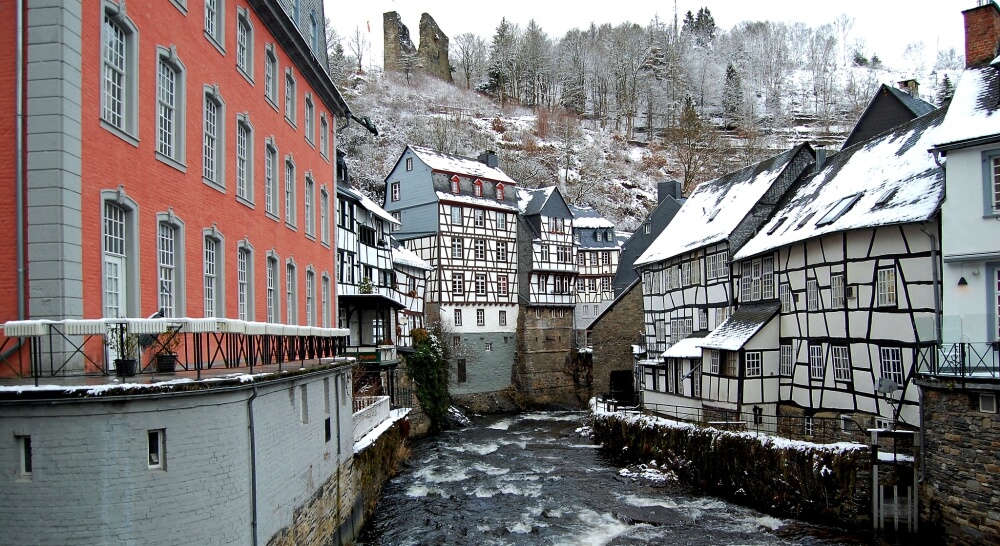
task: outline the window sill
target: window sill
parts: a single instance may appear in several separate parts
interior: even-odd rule
[[[293,231],[298,231],[296,225],[286,222],[285,225],[285,227]]]
[[[265,93],[265,100],[277,113],[279,110],[279,108],[274,100],[269,94]]]
[[[101,119],[101,126],[119,138],[135,147],[139,147],[139,140],[131,134],[109,123],[103,119]]]
[[[306,239],[316,242],[316,238],[314,234],[310,233],[306,233],[305,235]]]
[[[253,77],[243,68],[237,65],[237,70],[244,79],[252,86],[256,85],[255,84]]]
[[[218,50],[220,54],[224,56],[226,55],[226,51],[224,47],[216,38],[216,37],[210,34],[206,31],[204,34],[205,38]]]
[[[307,136],[306,135],[305,140],[310,147],[314,149],[316,149],[316,147],[314,139]]]
[[[223,194],[226,194],[226,190],[225,186],[221,185],[214,181],[203,177],[203,183],[208,186],[218,191]]]
[[[236,196],[236,201],[251,209],[255,209],[255,205],[253,201],[239,196]]]
[[[187,15],[188,11],[185,3],[181,0],[170,0],[173,5],[184,15]]]
[[[284,119],[291,127],[297,130],[297,126],[296,121],[292,119],[285,115]]]
[[[270,212],[265,212],[265,217],[269,219],[274,221],[279,222],[281,221],[279,217],[276,215]]]
[[[186,174],[186,167],[183,163],[161,153],[158,150],[155,154],[156,159],[181,172]]]

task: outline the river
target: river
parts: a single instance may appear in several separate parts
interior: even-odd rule
[[[590,437],[586,412],[545,412],[477,419],[474,426],[413,443],[411,457],[388,483],[357,544],[367,546],[466,545],[610,545],[668,544],[704,545],[865,544],[869,540],[840,531],[777,518],[715,498],[697,495],[666,472],[646,466],[620,468],[601,452]]]

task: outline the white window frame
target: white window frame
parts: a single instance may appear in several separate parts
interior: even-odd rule
[[[464,295],[464,274],[457,272],[453,273],[451,281],[451,292],[453,296],[459,296]]]
[[[450,210],[451,218],[451,224],[461,226],[463,223],[463,218],[462,207],[458,206],[452,205]]]
[[[508,277],[505,275],[499,275],[497,282],[497,292],[498,296],[507,296],[509,287],[508,282]]]
[[[477,322],[477,326],[485,326],[485,309],[477,309],[476,312]]]
[[[497,231],[507,231],[507,218],[506,213],[501,212],[497,212],[496,215]]]
[[[165,429],[147,430],[147,467],[150,469],[166,469],[166,448]]]
[[[329,127],[325,111],[320,113],[320,119],[319,129],[320,133],[319,135],[320,145],[320,153],[324,158],[328,158],[329,154]]]
[[[157,51],[157,140],[156,157],[168,164],[183,171],[185,156],[185,121],[186,71],[183,64],[177,56],[175,48],[168,49],[158,46]]]
[[[902,349],[899,347],[880,347],[880,365],[881,377],[890,379],[901,387],[904,385],[905,378],[902,359]]]
[[[809,344],[810,379],[817,380],[822,380],[825,376],[825,363],[822,344]]]
[[[284,167],[284,193],[285,201],[284,205],[285,225],[294,230],[296,227],[296,203],[295,188],[296,168],[291,154],[285,156]]]
[[[779,349],[779,375],[785,377],[790,377],[793,375],[794,365],[793,353],[791,344],[780,344]]]
[[[484,239],[474,239],[474,256],[476,260],[485,260],[486,252],[486,243]]]
[[[252,283],[253,261],[253,253],[252,249],[245,241],[241,241],[237,249],[237,318],[240,320],[249,320],[253,315],[253,298]]]
[[[224,279],[225,264],[224,257],[224,242],[222,237],[215,228],[204,230],[203,235],[203,313],[205,317],[225,316],[224,299],[225,288]]]
[[[846,346],[831,346],[831,352],[835,381],[851,381],[852,377],[849,348]]]
[[[480,274],[475,274],[474,283],[476,295],[486,296],[487,292],[487,278],[486,274]]]
[[[758,378],[762,376],[762,353],[758,351],[750,351],[744,353],[745,373],[745,377],[750,378]]]
[[[876,306],[893,306],[897,305],[897,295],[896,272],[895,266],[877,268],[876,290],[877,294]]]
[[[455,309],[453,313],[453,322],[454,326],[462,326],[463,324],[462,309]]]
[[[846,306],[845,277],[843,273],[831,275],[831,309],[841,309]]]
[[[305,277],[306,317],[306,326],[316,326],[316,315],[315,294],[316,288],[315,277],[315,273],[311,268],[307,268]]]
[[[204,33],[206,37],[220,52],[225,53],[224,42],[225,44],[224,29],[225,0],[205,0],[204,4],[205,8],[204,19]]]
[[[815,311],[820,309],[820,296],[818,282],[814,277],[806,280],[806,288],[807,310],[810,311]]]
[[[400,182],[391,182],[390,185],[390,201],[395,202],[400,200]]]
[[[118,4],[109,0],[104,0],[102,29],[101,122],[102,126],[133,145],[138,145],[138,30]],[[117,47],[108,48],[113,38]]]
[[[311,172],[307,172],[304,178],[304,211],[305,233],[308,236],[314,238],[315,234],[314,207],[315,209],[315,183],[312,178]]]
[[[279,276],[279,258],[275,255],[269,254],[267,258],[266,267],[266,309],[267,315],[265,320],[269,323],[278,323],[280,315],[280,299],[276,290]]]
[[[780,304],[781,305],[780,310],[783,313],[790,313],[794,311],[790,286],[788,283],[780,283],[778,287],[778,292]]]
[[[506,326],[507,324],[507,314],[505,310],[500,310],[498,313],[498,322],[500,326]]]
[[[254,200],[254,161],[253,128],[247,116],[241,113],[236,116],[236,140],[235,144],[236,152],[236,186],[235,190],[237,199],[245,204],[252,205]]]
[[[278,174],[278,151],[273,139],[268,137],[265,141],[264,153],[265,151],[264,168],[265,214],[275,219],[279,218],[277,210],[278,196],[278,182],[277,178]]]
[[[330,291],[330,277],[325,271],[324,272],[321,278],[321,296],[322,300],[321,302],[322,322],[321,326],[328,329],[331,325],[331,314]]]
[[[474,209],[474,227],[485,227],[485,210],[476,208],[478,209]]]
[[[709,350],[709,360],[710,362],[709,373],[719,375],[721,366],[720,359],[720,350]]]
[[[277,99],[278,87],[279,65],[274,44],[269,42],[265,47],[265,63],[264,88],[265,98],[270,105],[277,110]]]
[[[320,239],[322,244],[329,246],[330,241],[329,202],[329,194],[325,185],[320,187]]]
[[[286,324],[293,325],[298,324],[297,303],[297,268],[295,263],[290,258],[286,263],[285,273],[286,317]]]
[[[463,259],[464,249],[463,239],[459,237],[453,237],[451,244],[451,259]]]
[[[305,93],[304,118],[304,127],[305,139],[309,144],[314,146],[315,141],[314,132],[314,125],[315,107],[310,93]]]
[[[285,118],[292,126],[297,128],[296,115],[296,105],[297,101],[296,92],[297,87],[295,77],[291,67],[286,67],[284,77],[285,100],[284,103],[284,114]]]
[[[237,6],[236,39],[236,65],[239,72],[251,83],[253,83],[254,65],[254,55],[255,47],[253,25],[247,9],[241,6]]]
[[[206,85],[203,104],[203,133],[202,160],[203,164],[202,177],[204,182],[223,191],[225,190],[225,159],[223,153],[225,146],[224,136],[225,132],[225,104],[217,90]]]

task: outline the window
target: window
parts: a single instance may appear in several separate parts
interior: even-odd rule
[[[285,78],[285,104],[284,113],[286,120],[294,126],[296,125],[296,117],[295,113],[296,105],[296,82],[292,71],[290,67],[286,67]]]
[[[773,256],[761,258],[742,262],[741,269],[742,273],[740,281],[741,301],[746,302],[774,298]]]
[[[318,24],[315,12],[311,12],[309,18],[309,22],[310,44],[311,48],[318,58],[319,56],[319,33]]]
[[[852,377],[849,355],[848,347],[844,346],[833,346],[831,349],[835,381],[851,381]]]
[[[541,318],[542,314],[542,310],[540,307],[536,307],[535,310],[535,317],[537,318]]]
[[[824,226],[832,223],[836,221],[854,205],[860,198],[863,193],[857,193],[843,198],[831,207],[816,223],[817,226]]]
[[[460,309],[455,309],[453,313],[453,318],[455,327],[456,326],[462,326],[463,322],[462,321],[462,310]]]
[[[810,378],[820,380],[824,378],[825,368],[823,353],[823,349],[821,344],[809,344],[809,351],[810,373]]]
[[[460,296],[464,294],[464,277],[462,273],[454,273],[451,281],[452,285],[452,294],[456,296]]]
[[[462,208],[458,206],[451,206],[451,225],[462,225]]]
[[[241,242],[241,246],[238,248],[237,263],[237,293],[238,311],[237,318],[240,320],[248,320],[252,313],[252,292],[251,288],[252,274],[252,268],[251,249],[245,245],[245,242]]]
[[[805,417],[803,420],[803,432],[804,436],[813,436],[814,432],[814,422],[812,417]]]
[[[585,318],[589,318],[590,316],[590,309],[588,305],[584,305],[583,308],[582,317]]]
[[[505,274],[498,277],[497,286],[497,290],[498,296],[508,296],[508,278]]]
[[[412,171],[413,169],[413,158],[411,157],[407,157],[405,163],[405,167],[406,171]]]
[[[579,251],[577,255],[577,265],[580,266],[585,266],[586,264],[586,253],[582,251]]]
[[[550,259],[550,247],[546,244],[541,244],[541,256],[540,261],[544,262],[548,262]]]
[[[880,268],[877,272],[877,306],[889,306],[897,304],[896,293],[896,279],[894,266],[887,268]]]
[[[244,114],[238,114],[237,118],[236,135],[236,197],[247,203],[253,203],[253,146],[252,127]]]
[[[224,4],[224,0],[205,0],[205,35],[219,50],[224,50],[223,24]]]
[[[501,231],[505,231],[507,228],[507,217],[505,213],[501,212],[497,212],[497,230]]]
[[[539,294],[544,294],[548,293],[548,275],[544,274],[540,274],[537,279],[537,286]]]
[[[279,303],[276,291],[278,279],[278,261],[277,257],[272,255],[267,257],[266,272],[266,311],[267,315],[266,319],[268,323],[274,323],[278,322],[279,310]]]
[[[463,256],[463,240],[457,237],[452,239],[451,249],[452,247],[451,257],[455,259],[461,259]]]
[[[724,251],[706,256],[707,277],[709,280],[716,279],[724,279],[729,276],[728,255],[728,251]]]
[[[881,373],[882,377],[891,380],[901,387],[904,385],[904,376],[901,355],[901,349],[893,347],[880,347]]]
[[[766,256],[761,259],[761,299],[769,299],[774,298],[774,286],[773,263],[773,256]]]
[[[997,214],[1000,210],[1000,156],[994,156],[990,158],[990,171],[988,184],[989,188],[987,201],[986,214]]]
[[[502,263],[507,261],[507,243],[500,241],[497,243],[496,256],[496,260]]]
[[[474,227],[485,227],[485,211],[481,209],[474,209]]]
[[[314,326],[317,324],[316,317],[315,294],[315,273],[307,268],[305,280],[306,300],[306,326]]]
[[[483,197],[483,185],[481,180],[477,179],[473,184],[474,196],[477,197]]]
[[[602,251],[601,256],[601,265],[610,265],[610,251]],[[695,271],[693,276],[698,278],[698,271]],[[696,279],[692,282],[698,282]]]
[[[843,274],[831,275],[831,308],[836,309],[840,309],[844,308],[846,303],[845,296],[845,278]]]
[[[185,87],[184,82],[184,69],[176,55],[174,49],[168,50],[158,46],[159,53],[157,73],[157,157],[177,167],[181,167],[184,160],[184,127],[185,123],[184,108]]]
[[[137,119],[138,93],[136,77],[138,70],[138,34],[136,28],[117,4],[106,2],[102,30],[102,54],[103,62],[101,106],[101,114],[102,125],[133,144],[137,144]]]
[[[505,188],[503,184],[499,182],[496,186],[496,198],[499,202],[504,200],[505,192]]]
[[[487,292],[486,287],[486,274],[475,274],[475,291],[477,295],[485,296]]]
[[[307,173],[305,178],[304,195],[304,212],[305,232],[307,236],[315,236],[314,208],[315,196],[315,185],[310,173]]]
[[[221,236],[213,229],[208,229],[204,237],[204,317],[215,317],[224,314],[223,297],[224,291],[220,288],[224,285],[222,278],[224,268]]]
[[[785,283],[779,284],[779,296],[781,307],[781,313],[788,313],[792,312],[792,299],[789,284]]]
[[[285,211],[285,224],[293,228],[296,224],[295,197],[295,166],[290,154],[285,159],[285,184],[284,191],[285,201],[284,205]]]
[[[326,328],[330,327],[331,323],[330,287],[330,279],[327,273],[325,271],[322,277],[321,299],[322,327]]]
[[[602,292],[606,292],[610,291],[610,278],[608,277],[602,277],[601,280],[601,290]]]
[[[486,342],[485,345],[485,352],[491,352],[492,350],[492,343],[490,342]]]
[[[720,374],[720,351],[716,350],[710,350],[709,353],[710,364],[709,369],[709,373],[716,374]]]
[[[739,360],[739,353],[735,351],[725,351],[724,358],[722,375],[729,377],[737,377]]]
[[[794,366],[792,348],[791,344],[781,344],[779,354],[779,375],[787,377],[792,377]]]
[[[507,315],[506,311],[502,310],[500,312],[499,310],[498,321],[500,326],[506,326],[507,324]]]
[[[20,477],[23,479],[31,479],[33,472],[32,444],[30,436],[24,435],[26,436],[15,436],[18,443],[18,449],[20,456]]]
[[[806,281],[807,301],[807,310],[813,311],[819,309],[819,291],[817,279],[810,279]]]
[[[305,97],[304,126],[305,138],[310,144],[314,143],[313,125],[314,123],[314,114],[315,108],[312,99],[311,94],[307,93]]]
[[[148,468],[153,469],[165,469],[165,429],[159,429],[157,430],[151,430],[147,431],[147,438]]]
[[[324,244],[329,245],[329,235],[330,229],[328,216],[329,202],[329,195],[325,186],[320,188],[320,224],[321,242]]]
[[[453,194],[460,194],[460,178],[456,175],[451,178],[451,190]]]
[[[476,312],[477,322],[477,326],[485,326],[485,309],[477,309]]]
[[[224,148],[223,137],[224,108],[221,99],[213,88],[207,87],[204,99],[203,134],[203,178],[205,182],[220,188],[224,188],[225,182],[223,173],[224,169],[224,161],[220,161],[220,153]]]
[[[390,200],[394,202],[400,200],[400,182],[394,182],[390,184],[391,195]]]
[[[276,174],[277,150],[272,139],[266,139],[265,144],[265,213],[277,219],[278,184],[275,179]]]
[[[480,260],[485,260],[485,256],[486,252],[485,248],[486,246],[484,239],[474,239],[474,251],[475,259]]]
[[[467,381],[467,368],[466,359],[457,359],[457,383],[463,383]]]
[[[329,128],[325,112],[320,114],[320,152],[325,157],[329,157]]]
[[[286,265],[286,324],[292,325],[297,324],[297,290],[296,267],[294,262],[289,261]]]
[[[237,8],[237,22],[236,59],[237,67],[241,74],[245,77],[252,83],[253,79],[253,54],[254,50],[253,29],[247,9],[239,6]]]
[[[277,89],[278,83],[277,79],[278,73],[278,63],[274,48],[274,44],[267,44],[265,48],[265,79],[264,86],[265,98],[273,107],[277,109]]]
[[[648,234],[651,233],[651,225],[649,222],[645,222],[643,226],[643,230],[644,234]]]

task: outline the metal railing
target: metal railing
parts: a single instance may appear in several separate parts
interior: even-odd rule
[[[951,378],[1000,378],[1000,342],[962,342],[941,344],[921,349],[918,355],[917,373],[921,375],[946,377]]]

